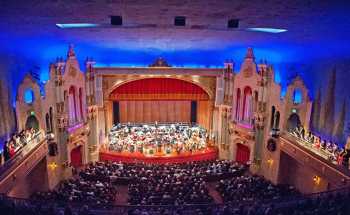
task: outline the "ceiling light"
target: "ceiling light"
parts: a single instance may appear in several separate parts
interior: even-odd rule
[[[65,23],[63,24],[59,23],[55,25],[60,28],[82,28],[95,27],[99,26],[99,24],[87,23]]]
[[[272,33],[282,33],[287,31],[287,29],[271,28],[247,28],[248,31],[255,31],[259,32]]]
[[[112,16],[110,17],[111,19],[111,25],[120,26],[124,23],[123,22],[122,16]]]

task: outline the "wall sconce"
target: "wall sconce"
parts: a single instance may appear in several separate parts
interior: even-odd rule
[[[57,162],[53,162],[49,164],[48,163],[48,167],[53,171],[59,166],[55,163]]]
[[[273,162],[273,158],[272,160],[271,158],[267,160],[267,164],[270,166],[272,166],[274,161]]]
[[[321,180],[321,178],[320,177],[316,175],[316,176],[313,177],[313,180],[316,185],[319,185]]]

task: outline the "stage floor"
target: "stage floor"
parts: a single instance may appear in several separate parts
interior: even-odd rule
[[[218,152],[216,148],[212,147],[209,147],[203,150],[194,152],[193,153],[189,152],[183,152],[180,154],[175,153],[168,154],[160,153],[152,155],[145,155],[139,152],[132,152],[134,153],[126,152],[122,152],[120,153],[112,151],[102,150],[100,152],[100,161],[110,161],[132,163],[140,162],[160,164],[169,163],[181,163],[185,162],[196,161],[213,160],[217,158]]]

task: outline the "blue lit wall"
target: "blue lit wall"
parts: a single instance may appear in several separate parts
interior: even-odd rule
[[[48,80],[48,73],[49,63],[55,61],[56,57],[66,57],[67,50],[69,43],[73,43],[80,64],[83,70],[84,61],[88,57],[93,57],[97,64],[96,66],[146,66],[150,64],[158,57],[164,57],[171,65],[179,67],[223,67],[223,62],[227,59],[232,59],[236,63],[235,70],[238,71],[246,52],[247,47],[253,46],[257,63],[262,59],[273,65],[275,72],[275,80],[282,85],[282,97],[285,92],[287,85],[297,74],[301,76],[310,90],[309,94],[313,98],[316,91],[320,86],[324,92],[326,87],[328,75],[332,68],[336,67],[338,71],[337,76],[337,109],[343,98],[349,99],[350,85],[348,84],[350,81],[350,62],[337,54],[332,55],[332,49],[323,49],[315,47],[310,49],[305,50],[300,46],[292,44],[277,44],[267,43],[263,45],[257,44],[248,44],[244,46],[235,46],[222,50],[218,50],[178,49],[170,51],[162,49],[147,49],[133,50],[123,46],[116,48],[108,48],[91,44],[87,44],[79,41],[61,41],[54,38],[30,38],[26,39],[13,37],[9,38],[0,38],[2,39],[7,41],[0,51],[0,70],[2,77],[7,79],[11,84],[12,97],[14,102],[17,87],[23,79],[24,75],[29,71],[33,71],[38,73],[42,82]],[[313,54],[317,52],[317,57]]]

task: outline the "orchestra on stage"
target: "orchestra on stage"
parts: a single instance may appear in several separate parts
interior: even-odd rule
[[[207,148],[207,143],[208,135],[206,129],[198,125],[184,124],[177,123],[175,124],[159,124],[156,122],[153,124],[120,124],[114,125],[109,134],[109,144],[108,149],[111,151],[115,151],[120,153],[125,152],[133,153],[134,152],[139,152],[146,156],[180,154],[183,152],[195,152],[203,150]]]

